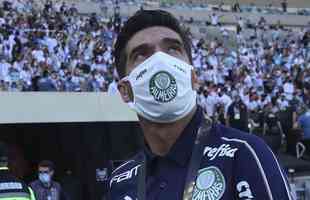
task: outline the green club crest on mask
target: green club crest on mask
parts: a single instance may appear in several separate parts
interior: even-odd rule
[[[149,88],[150,93],[154,98],[157,101],[162,103],[166,103],[171,101],[176,97],[177,93],[177,86],[175,78],[169,73],[165,71],[160,71],[155,74],[152,77],[150,81]]]

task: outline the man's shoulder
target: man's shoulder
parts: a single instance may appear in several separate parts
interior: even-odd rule
[[[263,140],[263,139],[255,135],[236,129],[229,127],[228,127],[221,125],[217,125],[216,128],[216,137],[223,143],[228,143],[233,145],[239,148],[239,149],[243,149],[245,148],[250,151],[258,151],[266,149],[267,151],[268,147],[267,145]]]
[[[222,150],[219,154],[216,154],[218,157],[222,155],[227,157],[234,158],[231,165],[228,165],[228,167],[232,166],[234,170],[233,173],[238,183],[237,190],[242,182],[246,181],[249,185],[252,184],[256,186],[251,188],[254,196],[254,194],[256,195],[255,199],[267,199],[266,196],[271,197],[269,199],[282,199],[284,200],[289,199],[290,192],[283,169],[274,154],[265,142],[260,138],[254,135],[240,131],[235,129],[222,126],[218,126],[218,135],[222,141],[230,145],[223,145]]]
[[[59,182],[53,181],[52,183],[53,187],[54,187],[58,190],[62,189],[61,188],[61,186]]]
[[[257,169],[260,171],[272,171],[276,173],[279,168],[280,170],[279,164],[274,154],[268,145],[264,141],[263,139],[255,135],[231,128],[220,125],[217,125],[217,129],[213,135],[214,139],[212,139],[212,145],[206,147],[205,151],[207,156],[209,160],[221,157],[221,159],[229,159],[233,158],[232,162],[230,166],[243,166],[245,162],[248,168]],[[240,173],[238,170],[235,172]]]

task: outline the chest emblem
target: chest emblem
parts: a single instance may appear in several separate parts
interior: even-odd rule
[[[198,175],[196,181],[194,190],[192,200],[219,200],[223,195],[225,191],[226,185],[225,179],[222,173],[217,167],[212,166],[210,167],[204,168],[198,171]]]

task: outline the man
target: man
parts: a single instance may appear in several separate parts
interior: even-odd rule
[[[285,176],[281,170],[276,159],[270,150],[262,140],[254,136],[243,133],[237,130],[214,124],[211,131],[204,131],[205,125],[202,110],[196,103],[196,77],[192,69],[190,41],[176,19],[167,12],[158,10],[145,10],[138,12],[126,22],[119,35],[115,44],[115,62],[120,77],[119,90],[123,100],[127,103],[137,112],[140,125],[142,129],[146,143],[144,150],[114,170],[110,178],[110,199],[117,200],[145,199],[150,200],[160,199],[171,200],[191,199],[214,200],[248,199],[281,200],[291,199]]]
[[[4,81],[8,80],[9,74],[9,69],[11,68],[11,64],[6,61],[5,56],[1,55],[0,56],[0,80],[4,80]]]
[[[107,91],[108,95],[118,95],[119,93],[117,87],[118,81],[119,81],[117,77],[113,78],[113,81],[109,84],[108,89]]]
[[[309,154],[310,150],[310,110],[309,105],[305,110],[305,112],[298,118],[298,122],[299,126],[302,130],[302,141],[306,146],[307,153]]]
[[[63,190],[66,191],[66,194],[69,199],[76,200],[82,200],[83,198],[82,191],[82,187],[81,180],[78,179],[75,175],[75,174],[71,169],[67,169],[65,172],[65,174],[62,178],[61,183]]]
[[[216,89],[210,88],[209,91],[205,91],[204,93],[208,93],[205,96],[205,98],[202,107],[203,108],[205,113],[211,118],[214,117],[215,112],[216,108],[215,108],[217,103],[219,103],[219,99],[218,95],[215,90]]]
[[[248,111],[247,107],[243,102],[238,94],[237,93],[234,97],[234,101],[232,102],[228,108],[226,122],[226,124],[229,128],[230,127],[244,131],[247,131],[248,129]]]
[[[212,13],[212,15],[209,15],[209,16],[211,20],[211,25],[216,26],[220,25],[219,20],[222,16],[221,14],[220,16],[215,13]]]
[[[240,5],[238,1],[236,1],[233,6],[232,9],[233,12],[241,12],[241,10]]]
[[[41,78],[40,78],[38,83],[39,91],[57,91],[57,89],[53,83],[48,71],[44,71]]]
[[[279,120],[281,124],[283,132],[286,137],[286,143],[287,141],[286,148],[286,153],[293,155],[297,154],[296,153],[296,143],[297,139],[296,130],[298,128],[297,123],[297,105],[294,103],[292,102],[296,101],[293,99],[290,103],[288,107],[279,111]]]
[[[62,200],[67,199],[59,183],[53,181],[54,170],[54,166],[53,162],[46,160],[39,162],[38,169],[38,178],[40,179],[35,181],[30,184],[35,194],[37,200]]]
[[[283,13],[284,12],[287,12],[287,0],[282,0],[281,4],[282,8]]]
[[[25,183],[18,179],[10,173],[10,171],[8,167],[8,149],[5,143],[0,142],[0,200],[35,200],[35,198],[32,190]]]
[[[284,89],[285,96],[287,99],[292,100],[294,92],[294,84],[291,78],[287,78],[287,80],[285,82],[283,86],[283,91]]]
[[[310,105],[310,82],[305,82],[307,83],[304,83],[303,93],[302,97],[303,95],[303,101],[304,101],[306,105]]]
[[[226,118],[228,110],[229,107],[232,102],[232,98],[231,100],[230,96],[227,95],[227,88],[222,88],[224,89],[219,90],[219,101],[224,107],[225,118]]]

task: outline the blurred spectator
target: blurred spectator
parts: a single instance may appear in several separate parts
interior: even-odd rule
[[[232,7],[232,11],[235,12],[241,12],[240,4],[239,4],[238,0],[236,1],[235,2]]]
[[[54,172],[55,168],[54,164],[50,161],[46,160],[39,162],[38,169],[38,180],[34,181],[30,185],[34,192],[36,197],[36,200],[66,200],[68,199],[66,195],[58,182],[53,181]]]
[[[247,107],[243,102],[238,94],[234,97],[234,100],[230,106],[228,108],[227,116],[226,125],[240,130],[248,132],[248,111]]]
[[[278,106],[275,98],[273,98],[270,103],[266,105],[264,115],[264,120],[263,134],[267,143],[275,154],[278,153],[279,150],[281,146],[282,142],[283,133],[281,123],[279,120],[279,106]]]
[[[302,130],[302,141],[305,146],[306,146],[306,151],[308,152],[308,156],[310,152],[310,111],[309,107],[307,108],[306,108],[304,113],[298,118],[298,122],[300,127]]]
[[[211,25],[215,26],[219,26],[220,24],[219,19],[220,21],[220,18],[224,15],[218,15],[217,13],[213,13],[208,17],[210,17],[211,23]]]
[[[282,8],[283,13],[284,12],[287,12],[287,0],[282,0],[281,4]]]
[[[107,91],[109,95],[112,95],[119,94],[118,87],[118,80],[119,82],[118,78],[115,78],[110,84],[108,88],[108,91]]]
[[[114,77],[113,70],[107,70],[113,68],[112,49],[113,41],[116,33],[115,26],[121,25],[121,19],[111,19],[107,22],[101,17],[94,14],[87,16],[82,16],[76,15],[78,11],[75,4],[67,5],[67,2],[60,2],[46,1],[43,5],[43,10],[23,9],[17,9],[17,4],[4,3],[6,10],[2,13],[0,10],[0,70],[1,90],[10,91],[101,91],[107,91],[107,86],[112,82]],[[96,81],[100,83],[100,87],[88,87],[89,77],[93,74],[98,74],[93,70],[98,70],[103,77],[100,78],[110,77],[106,83],[101,80],[97,80],[99,76],[95,77]],[[34,2],[17,0],[16,3],[26,7],[34,7]],[[88,71],[84,66],[92,66]]]
[[[68,169],[67,171],[66,169],[65,175],[62,179],[61,183],[62,187],[63,190],[70,200],[79,200],[83,199],[82,196],[82,186],[79,179],[74,175],[72,170]]]
[[[48,76],[48,72],[46,71],[44,71],[42,76],[43,77],[39,79],[38,85],[39,91],[57,91],[55,83],[52,81],[52,77],[50,77]]]

